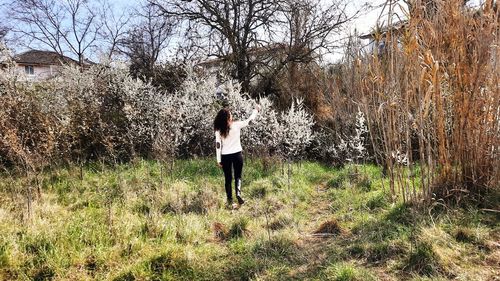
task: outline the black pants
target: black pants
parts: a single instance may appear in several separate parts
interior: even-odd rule
[[[241,198],[241,179],[243,164],[243,157],[241,151],[236,153],[232,154],[221,155],[221,161],[223,168],[225,179],[225,188],[228,201],[232,201],[232,186],[231,188],[232,180],[232,169],[234,169],[235,186],[236,196]]]

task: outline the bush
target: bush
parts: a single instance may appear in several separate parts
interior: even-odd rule
[[[0,166],[28,167],[33,171],[61,161],[82,163],[91,160],[101,160],[112,163],[127,161],[136,156],[151,157],[161,159],[210,155],[214,153],[214,136],[212,122],[223,101],[229,105],[235,119],[246,119],[256,103],[241,91],[239,84],[228,81],[223,84],[224,92],[223,99],[217,94],[218,82],[215,77],[202,75],[188,69],[181,85],[172,92],[160,90],[149,84],[130,77],[126,71],[97,64],[82,72],[76,68],[67,67],[60,76],[44,83],[29,83],[21,79],[9,69],[0,71]],[[262,98],[259,102],[262,109],[254,125],[247,128],[242,136],[247,151],[266,155],[272,154],[291,159],[300,157],[313,137],[312,130],[313,122],[311,116],[304,109],[300,100],[293,103],[289,109],[283,112],[276,111],[269,100]]]

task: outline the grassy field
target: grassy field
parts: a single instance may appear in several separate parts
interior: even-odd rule
[[[40,194],[34,188],[31,216],[27,214],[26,186],[36,186],[35,181],[22,178],[0,177],[0,280],[306,280],[500,280],[500,229],[498,214],[471,208],[450,209],[438,203],[431,209],[423,210],[392,201],[382,187],[387,188],[387,180],[382,178],[379,167],[365,165],[333,169],[314,163],[294,164],[290,187],[279,164],[247,159],[244,170],[243,189],[246,204],[236,211],[224,208],[223,173],[211,160],[177,160],[173,171],[155,162],[143,161],[111,168],[96,164],[85,167],[82,171],[77,167],[56,169],[39,176]]]

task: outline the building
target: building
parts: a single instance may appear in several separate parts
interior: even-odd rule
[[[358,36],[362,41],[363,50],[370,54],[378,53],[376,54],[381,55],[386,51],[387,38],[390,31],[391,36],[397,40],[398,46],[400,46],[400,39],[407,27],[407,21],[401,21],[394,24],[390,27],[386,26],[382,27],[376,26],[372,32]]]
[[[63,70],[65,65],[78,65],[77,61],[70,58],[51,51],[34,50],[30,50],[14,56],[13,60],[16,64],[17,72],[23,74],[31,81],[37,81],[46,80],[60,74]]]

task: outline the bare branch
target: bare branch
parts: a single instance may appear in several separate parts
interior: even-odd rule
[[[13,0],[10,4],[9,18],[16,22],[12,31],[27,40],[29,48],[33,44],[40,44],[62,55],[67,52],[69,52],[76,56],[80,65],[84,65],[85,55],[88,49],[93,47],[98,37],[98,33],[100,25],[96,18],[95,7],[91,7],[88,0],[66,0],[62,1],[48,0]]]

